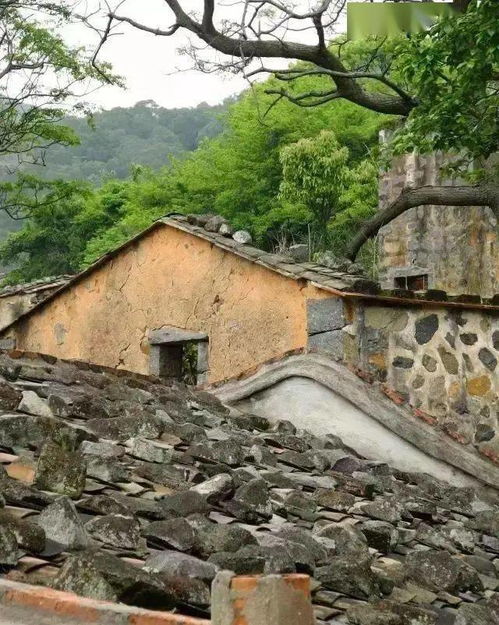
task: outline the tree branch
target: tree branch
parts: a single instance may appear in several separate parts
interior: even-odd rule
[[[113,21],[111,17],[108,17],[108,21],[99,43],[91,59],[91,65],[107,83],[111,82],[105,74],[98,65],[97,60],[100,51],[109,38]]]
[[[213,18],[215,6],[215,0],[204,0],[204,7],[203,20],[202,25],[206,32],[211,32],[215,31],[213,22]]]
[[[278,96],[278,100],[284,98],[294,104],[302,107],[309,108],[321,105],[340,97],[336,90],[326,91],[311,91],[295,96],[284,90],[266,90],[265,93],[269,95],[274,95]],[[307,100],[314,98],[312,102]]]
[[[333,78],[340,77],[355,79],[363,78],[376,80],[384,84],[395,92],[412,106],[417,105],[418,101],[407,93],[392,81],[382,74],[361,71],[349,72],[337,72],[326,69],[308,69],[310,70],[288,68],[279,70],[262,67],[245,75],[248,78],[259,73],[268,73],[272,74],[279,80],[285,82],[291,82],[297,79],[310,76],[327,75]]]
[[[319,48],[322,50],[326,49],[326,44],[324,27],[322,23],[322,15],[318,15],[313,17],[313,22],[317,32],[319,43]]]
[[[140,30],[151,33],[158,36],[171,36],[180,28],[180,24],[176,24],[172,25],[169,29],[165,30],[149,27],[138,22],[132,19],[125,16],[121,16],[114,14],[110,13],[109,16],[110,20],[114,20],[127,23],[137,29]]]
[[[261,2],[261,0],[248,0],[246,4],[266,4],[272,6],[289,17],[290,18],[298,20],[302,20],[322,15],[327,11],[333,0],[324,0],[317,9],[304,13],[298,13],[289,8],[283,3],[272,0],[265,0],[265,2]]]
[[[388,206],[379,212],[369,220],[362,224],[357,234],[348,245],[346,253],[347,258],[354,260],[363,244],[378,233],[381,228],[411,208],[425,205],[450,206],[489,206],[499,218],[499,187],[494,185],[466,186],[427,186],[406,189]]]
[[[246,61],[257,58],[279,58],[306,61],[329,71],[332,79],[336,85],[337,97],[349,100],[365,108],[381,113],[407,116],[415,105],[413,99],[383,77],[375,76],[389,86],[396,93],[392,94],[369,92],[359,85],[355,76],[351,76],[339,58],[326,47],[285,41],[277,37],[272,39],[257,38],[253,39],[231,36],[217,30],[213,23],[214,0],[204,0],[204,13],[202,23],[197,22],[184,11],[178,0],[164,0],[175,16],[176,23],[168,30],[157,29],[138,22],[130,18],[110,13],[110,18],[127,23],[136,28],[159,36],[171,36],[180,28],[184,28],[197,36],[209,46],[225,55]],[[295,19],[313,18],[323,13],[330,5],[330,1],[326,0],[316,12],[302,15],[296,14],[278,2],[267,2]]]

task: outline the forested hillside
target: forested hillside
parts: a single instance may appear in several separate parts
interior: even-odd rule
[[[145,101],[128,108],[117,108],[96,112],[90,117],[66,116],[61,122],[74,131],[80,141],[75,145],[55,145],[45,152],[43,158],[44,166],[27,164],[22,165],[21,169],[45,179],[84,180],[97,187],[105,181],[111,179],[124,179],[130,176],[135,166],[149,167],[153,170],[160,169],[185,152],[194,150],[203,139],[216,136],[222,131],[224,115],[229,102],[216,106],[201,104],[193,108],[168,109],[160,107],[153,101]],[[0,242],[5,240],[9,234],[23,227],[23,221],[16,221],[3,211],[0,214]],[[19,171],[16,157],[10,155],[0,161],[0,181],[14,179],[13,171]],[[1,262],[1,266],[11,265],[11,259],[4,254]],[[34,271],[32,277],[40,277],[51,269]],[[14,254],[12,262],[19,262]],[[24,274],[19,274],[19,279],[24,279]],[[54,270],[59,266],[56,260]]]
[[[222,114],[227,104],[212,107],[206,104],[201,104],[194,108],[167,109],[159,106],[154,101],[145,101],[128,108],[116,108],[97,112],[90,116],[72,116],[64,118],[62,123],[73,130],[79,139],[78,145],[54,145],[44,155],[45,167],[33,166],[25,169],[49,179],[61,178],[67,180],[84,179],[96,185],[109,178],[127,178],[133,165],[138,164],[157,169],[169,163],[173,157],[195,149],[204,138],[216,136],[222,130]]]
[[[0,262],[16,263],[17,268],[8,277],[13,282],[80,270],[108,250],[120,244],[159,217],[170,212],[216,213],[225,216],[236,227],[250,230],[258,245],[270,250],[279,250],[295,242],[310,242],[313,250],[330,249],[339,255],[362,221],[373,214],[377,206],[378,132],[391,120],[343,100],[334,101],[323,106],[303,109],[284,99],[273,107],[275,98],[267,93],[278,82],[271,77],[222,107],[173,110],[160,109],[152,103],[140,103],[131,109],[115,109],[96,116],[94,129],[86,127],[84,120],[72,120],[73,126],[81,136],[80,145],[50,149],[44,175],[50,178],[58,176],[82,180],[60,199],[38,208],[20,231],[12,234],[0,249]],[[312,90],[327,86],[328,78],[313,76],[302,81]],[[367,53],[364,45],[351,44],[345,53],[361,58]],[[367,246],[361,258],[368,268],[373,267],[372,247]],[[112,175],[110,166],[118,161],[123,164]],[[107,175],[98,174],[99,168],[107,168]]]

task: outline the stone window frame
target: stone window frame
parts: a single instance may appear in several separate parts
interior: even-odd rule
[[[387,289],[396,289],[401,287],[397,285],[397,280],[404,278],[414,278],[420,276],[426,276],[426,286],[425,290],[431,289],[434,282],[434,278],[433,271],[428,268],[415,265],[406,267],[390,268],[385,275],[384,279],[381,280],[381,287]]]
[[[428,273],[419,273],[414,275],[394,276],[394,284],[395,288],[400,288],[405,290],[414,291],[424,291],[428,290],[429,281],[429,277]],[[416,282],[421,282],[421,286],[415,287]]]
[[[183,373],[182,369],[183,351],[186,344],[195,344],[197,350],[196,363],[196,384],[200,385],[206,382],[208,378],[209,364],[208,360],[209,352],[209,336],[205,333],[192,331],[170,326],[164,326],[159,329],[150,331],[148,339],[150,347],[149,368],[150,374],[162,378],[181,380]]]

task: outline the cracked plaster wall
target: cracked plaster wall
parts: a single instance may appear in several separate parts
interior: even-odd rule
[[[283,277],[270,270],[227,252],[193,235],[166,226],[155,230],[88,275],[14,327],[16,345],[19,349],[51,354],[61,358],[75,358],[101,365],[122,368],[145,374],[149,373],[149,353],[148,332],[166,325],[206,333],[209,337],[209,381],[213,382],[236,375],[260,363],[307,344],[306,300],[330,297],[327,293],[305,283]]]
[[[272,423],[276,421],[282,416],[282,407],[286,406],[286,417],[297,427],[306,429],[321,437],[329,433],[339,436],[344,443],[365,457],[386,462],[403,471],[421,471],[460,486],[470,485],[470,478],[441,459],[432,457],[425,449],[423,443],[418,446],[402,438],[397,434],[359,408],[356,404],[314,380],[292,375],[269,388],[254,394],[249,398],[236,403],[236,407],[243,412],[248,412],[269,418]]]

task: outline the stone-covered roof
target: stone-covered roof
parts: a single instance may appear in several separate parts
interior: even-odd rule
[[[361,458],[334,436],[317,437],[283,420],[272,424],[258,416],[232,412],[208,393],[138,375],[17,352],[1,352],[0,361],[0,571],[10,579],[72,591],[81,595],[201,616],[209,615],[209,583],[220,568],[239,573],[307,571],[312,577],[313,601],[318,624],[388,625],[491,625],[499,621],[499,507],[484,490],[452,487],[426,475],[400,472],[380,462]]]
[[[270,253],[250,245],[250,238],[246,244],[237,236],[241,231],[234,233],[225,220],[216,216],[212,216],[212,221],[206,221],[207,216],[191,215],[171,215],[158,220],[162,223],[193,234],[214,244],[218,247],[242,257],[254,263],[268,268],[288,278],[308,280],[319,286],[339,291],[352,292],[375,293],[379,290],[377,283],[363,276],[356,265],[347,261],[341,261],[335,269],[313,262],[297,262],[291,255]],[[219,223],[219,231],[213,231],[215,226],[210,227],[210,223]]]
[[[217,215],[187,215],[173,214],[157,221],[193,234],[259,265],[264,266],[289,278],[307,280],[319,287],[344,297],[359,297],[388,303],[425,304],[434,305],[438,303],[448,307],[457,307],[499,310],[499,294],[488,299],[470,295],[460,295],[452,296],[441,290],[411,291],[398,288],[394,289],[381,289],[378,283],[366,277],[359,265],[346,259],[340,259],[329,253],[322,254],[321,262],[298,262],[289,254],[273,254],[249,245],[250,239],[244,244],[239,236],[241,232],[249,236],[245,231],[234,232],[226,220]]]
[[[35,294],[39,294],[43,297],[43,292],[54,289],[58,289],[68,283],[73,276],[66,274],[64,275],[54,276],[43,278],[27,283],[21,283],[13,285],[4,286],[3,288],[0,288],[0,298],[5,297],[9,297],[14,295]]]

